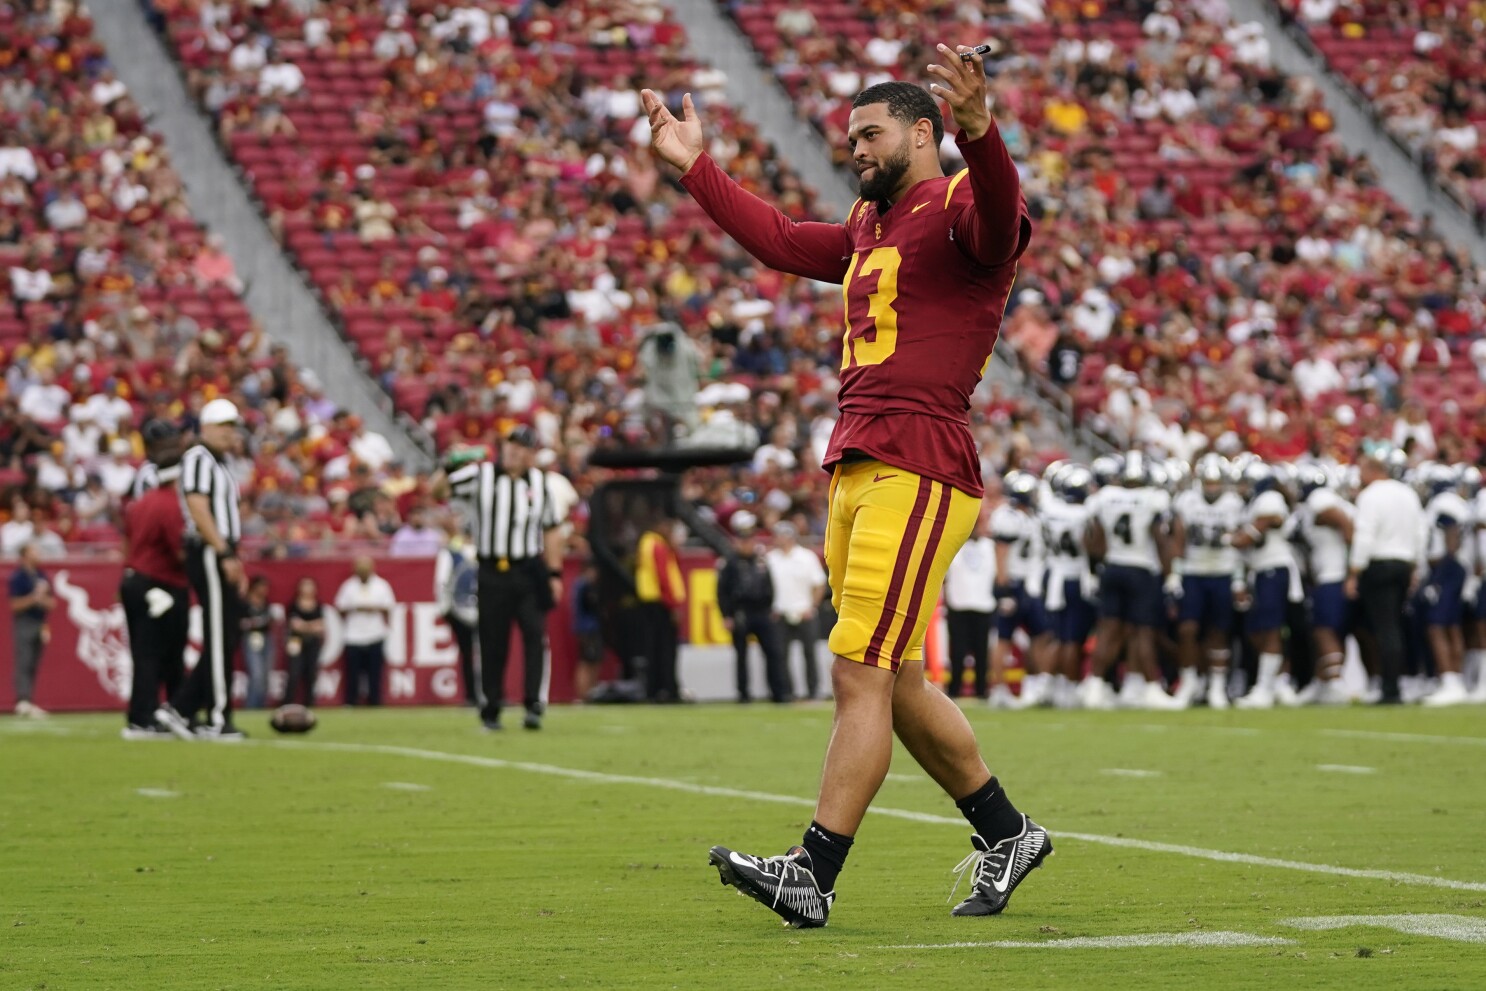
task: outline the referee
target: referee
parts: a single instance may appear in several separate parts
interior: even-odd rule
[[[525,729],[541,729],[546,614],[562,597],[560,519],[547,484],[546,474],[535,466],[536,437],[530,427],[517,426],[500,445],[499,460],[468,463],[435,480],[435,498],[455,497],[474,507],[478,569],[477,597],[480,676],[484,699],[480,718],[487,731],[501,730],[500,720],[513,623],[521,631],[525,664]]]
[[[185,504],[187,574],[202,611],[202,650],[200,660],[170,702],[156,710],[156,722],[183,739],[193,738],[192,721],[203,708],[209,712],[206,720],[195,727],[194,737],[234,741],[246,736],[231,723],[231,665],[240,635],[240,618],[247,580],[235,550],[241,535],[238,486],[224,463],[227,456],[241,451],[240,418],[235,405],[226,399],[215,399],[205,405],[200,415],[200,441],[183,454],[178,486]]]
[[[167,729],[157,726],[154,714],[159,705],[162,684],[168,696],[178,690],[183,677],[190,593],[183,551],[184,517],[176,487],[183,440],[178,429],[167,421],[155,420],[145,425],[149,473],[145,484],[137,488],[124,513],[126,560],[119,594],[126,616],[132,660],[132,688],[123,737],[127,740],[146,740],[169,734]],[[135,482],[146,476],[143,468]]]

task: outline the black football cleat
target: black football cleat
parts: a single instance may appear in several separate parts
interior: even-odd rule
[[[978,834],[972,834],[973,852],[960,862],[954,870],[956,881],[951,893],[952,898],[965,874],[971,873],[972,890],[969,896],[952,910],[952,916],[986,916],[999,914],[1005,909],[1015,889],[1053,851],[1048,832],[1023,815],[1024,827],[1020,834],[1000,841],[993,848]]]
[[[709,853],[709,862],[719,870],[721,882],[767,906],[793,928],[825,927],[834,897],[834,892],[822,893],[817,885],[809,856],[802,847],[795,846],[785,855],[763,858],[740,853],[721,846],[714,846]]]

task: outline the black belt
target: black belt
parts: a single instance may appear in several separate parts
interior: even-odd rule
[[[537,558],[519,558],[495,557],[478,557],[478,561],[481,566],[490,566],[501,572],[506,572],[515,567],[529,567],[536,563]]]

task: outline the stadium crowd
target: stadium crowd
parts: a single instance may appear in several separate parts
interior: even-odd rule
[[[1277,0],[1283,14],[1304,29],[1334,71],[1352,84],[1366,99],[1386,129],[1421,161],[1425,170],[1470,209],[1480,230],[1486,231],[1486,173],[1481,160],[1482,129],[1486,126],[1486,86],[1482,85],[1479,68],[1486,51],[1486,5],[1474,0],[1435,0],[1423,3],[1388,3],[1377,0]]]
[[[634,85],[641,76],[673,100],[692,89],[715,122],[713,156],[797,217],[814,215],[811,193],[739,115],[720,105],[721,77],[685,55],[685,35],[657,3],[568,5],[276,4],[166,0],[148,8],[275,229],[395,402],[449,448],[529,423],[583,496],[598,478],[585,457],[605,445],[656,439],[635,352],[646,327],[672,319],[688,332],[700,381],[697,423],[743,423],[764,444],[746,469],[699,472],[687,485],[725,521],[739,508],[818,536],[826,476],[814,468],[833,420],[841,303],[836,291],[754,269],[649,160]],[[1369,164],[1341,151],[1313,87],[1270,69],[1262,36],[1223,21],[1225,5],[1131,1],[1068,7],[1037,2],[892,8],[735,2],[731,8],[811,118],[836,139],[849,93],[922,61],[924,39],[946,33],[996,36],[992,91],[1039,227],[1004,327],[1007,342],[1066,389],[1087,422],[1110,438],[1168,456],[1347,454],[1361,436],[1389,436],[1449,462],[1479,458],[1483,443],[1480,272],[1385,197]],[[389,445],[342,411],[251,324],[229,258],[190,218],[167,152],[148,131],[78,13],[61,4],[7,6],[0,74],[6,119],[23,138],[0,151],[0,246],[10,270],[0,322],[7,369],[0,443],[6,482],[0,513],[20,530],[109,545],[108,519],[142,449],[134,428],[154,414],[184,420],[216,394],[237,402],[254,434],[238,472],[249,504],[245,530],[265,553],[303,553],[321,541],[386,540],[426,498],[426,483],[392,459]],[[972,415],[988,475],[1056,457],[1057,437],[1022,400],[986,386]]]

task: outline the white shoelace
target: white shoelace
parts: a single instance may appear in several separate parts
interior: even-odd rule
[[[947,901],[952,901],[966,874],[970,872],[972,879],[972,895],[982,879],[982,875],[988,873],[987,862],[991,862],[992,867],[998,866],[997,858],[1004,862],[1008,854],[998,852],[1000,843],[997,848],[990,851],[973,850],[951,871],[955,876],[955,882]]]
[[[773,867],[777,866],[779,870],[778,874],[779,882],[776,887],[773,905],[777,906],[785,886],[784,881],[789,880],[802,880],[807,871],[798,863],[798,855],[786,854],[760,859],[761,869],[767,872]]]

